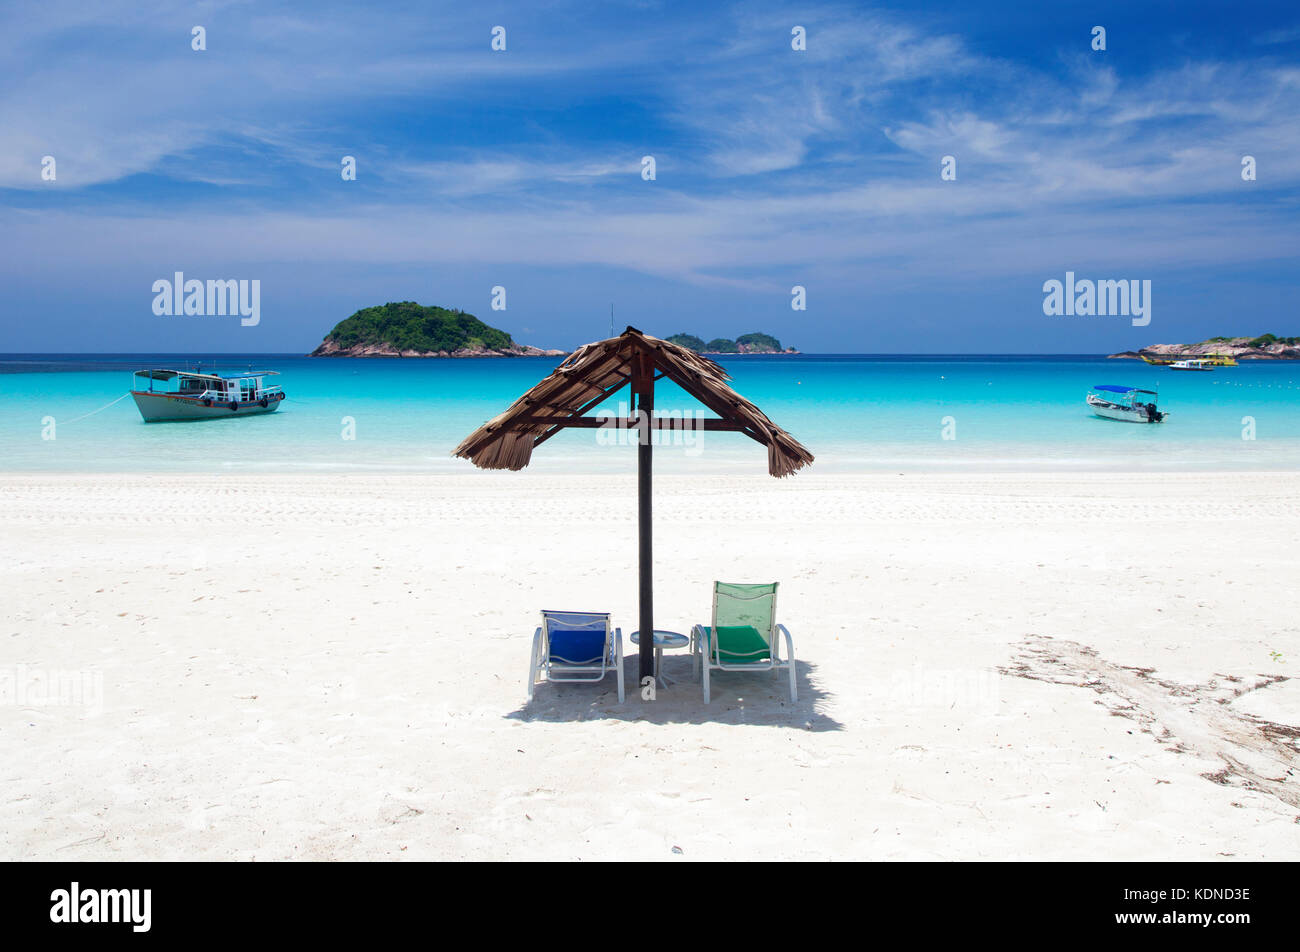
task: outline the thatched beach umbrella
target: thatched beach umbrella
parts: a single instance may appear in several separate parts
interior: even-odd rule
[[[640,585],[639,628],[640,679],[654,675],[652,555],[651,492],[651,431],[686,426],[711,431],[735,431],[767,446],[769,474],[775,477],[788,476],[814,460],[810,452],[770,420],[760,409],[726,385],[730,377],[720,365],[686,348],[629,328],[620,336],[582,346],[505,411],[469,435],[453,453],[485,469],[520,470],[529,464],[533,449],[567,427],[594,428],[611,426],[610,419],[585,415],[627,385],[634,402],[631,416],[612,425],[638,429],[639,563]],[[655,380],[667,378],[718,415],[716,419],[686,420],[653,417]]]

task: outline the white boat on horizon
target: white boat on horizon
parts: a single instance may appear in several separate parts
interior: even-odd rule
[[[282,387],[264,385],[264,377],[279,375],[273,371],[250,371],[246,373],[224,375],[168,369],[146,369],[135,372],[131,394],[145,422],[155,422],[227,418],[274,412],[285,397]]]
[[[1203,359],[1182,359],[1174,362],[1168,365],[1168,369],[1174,370],[1195,371],[1213,371],[1216,365],[1214,362]]]
[[[1086,396],[1086,403],[1095,415],[1106,419],[1136,423],[1163,423],[1169,414],[1156,409],[1157,392],[1119,385],[1095,385]],[[1148,394],[1152,399],[1146,402],[1140,398]]]

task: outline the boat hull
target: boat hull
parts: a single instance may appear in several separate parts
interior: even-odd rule
[[[1138,410],[1121,406],[1105,405],[1088,400],[1087,405],[1095,415],[1104,419],[1124,422],[1144,424],[1161,423],[1169,416],[1167,412],[1161,411],[1155,419],[1150,419],[1145,410]]]
[[[265,408],[258,402],[237,404],[237,409],[232,410],[229,402],[212,402],[210,406],[198,398],[174,394],[143,391],[132,391],[132,396],[145,422],[158,422],[238,418],[256,414],[270,413],[276,411],[283,399],[268,398]]]
[[[1235,367],[1239,364],[1234,358],[1225,356],[1208,356],[1196,358],[1181,358],[1204,360],[1209,366],[1208,370],[1217,367]],[[1164,358],[1153,358],[1146,355],[1139,355],[1144,362],[1150,365],[1170,367],[1179,361],[1179,358],[1172,357]]]

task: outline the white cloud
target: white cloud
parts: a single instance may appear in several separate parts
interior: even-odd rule
[[[607,142],[551,134],[545,146],[431,141],[419,155],[382,140],[340,145],[346,133],[321,121],[332,110],[425,108],[430,87],[446,102],[474,94],[474,83],[504,82],[500,59],[464,47],[454,30],[482,31],[480,21],[452,26],[413,7],[381,20],[332,7],[311,18],[261,17],[244,23],[238,4],[206,7],[188,19],[211,18],[208,61],[189,51],[185,22],[107,5],[79,19],[40,19],[11,12],[0,23],[0,64],[17,79],[0,91],[0,122],[10,145],[0,155],[0,186],[37,190],[40,155],[57,155],[60,189],[109,182],[146,170],[215,184],[278,182],[267,163],[336,182],[339,155],[358,154],[367,204],[347,207],[307,190],[274,206],[237,194],[220,205],[157,209],[128,201],[34,213],[9,211],[12,254],[0,267],[15,273],[79,259],[167,272],[179,261],[513,262],[550,267],[604,265],[705,284],[778,289],[791,269],[869,281],[1062,269],[1074,260],[1210,265],[1295,256],[1298,239],[1280,204],[1248,201],[1243,188],[1280,190],[1300,183],[1300,127],[1295,106],[1300,69],[1199,62],[1130,79],[1112,69],[1071,62],[1064,77],[975,54],[954,36],[933,36],[898,20],[836,8],[755,14],[747,8],[676,32],[655,15],[603,46],[572,37],[544,44],[513,26],[509,84],[559,83],[539,98],[563,102],[566,89],[595,89],[645,110],[666,141]],[[34,66],[67,33],[120,30],[119,23],[148,23],[124,49],[107,42],[75,61]],[[222,59],[235,29],[256,37],[257,56]],[[1261,182],[1243,185],[1237,162],[1246,151],[1261,159]],[[257,153],[258,168],[215,158],[219,148]],[[642,182],[638,159],[646,151],[659,159],[659,180]],[[792,23],[808,27],[807,54],[788,49]],[[958,156],[958,182],[939,182],[939,158]]]

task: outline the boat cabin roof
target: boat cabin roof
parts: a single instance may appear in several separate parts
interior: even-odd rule
[[[179,377],[218,381],[254,377],[279,375],[277,371],[253,371],[221,375],[207,374],[198,372],[182,371],[167,369],[145,369],[134,372],[136,376],[141,376],[154,380],[169,380]]]
[[[1094,385],[1094,390],[1125,394],[1132,393],[1139,393],[1157,395],[1156,391],[1142,389],[1120,385]]]

